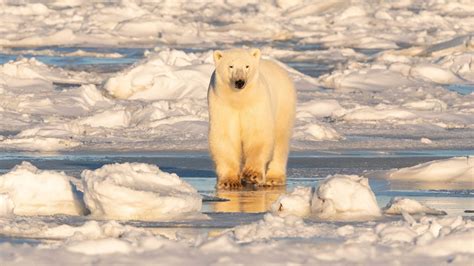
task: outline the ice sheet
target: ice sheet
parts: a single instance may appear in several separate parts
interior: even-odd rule
[[[210,4],[203,2],[190,4],[185,2],[165,3],[125,1],[118,3],[72,3],[54,2],[16,5],[6,2],[2,9],[0,53],[14,61],[2,64],[0,74],[0,115],[1,119],[0,148],[12,150],[109,150],[118,148],[128,150],[206,150],[207,125],[206,89],[212,66],[208,50],[239,46],[260,46],[264,55],[282,62],[295,81],[298,92],[298,107],[293,149],[314,150],[399,148],[404,149],[429,148],[464,148],[473,146],[474,102],[472,92],[473,22],[469,12],[471,6],[463,2],[447,3],[414,1],[409,4],[332,1],[322,4],[309,1],[245,2],[229,1]],[[101,104],[79,100],[75,91],[82,84],[95,84],[97,92],[106,98]],[[463,88],[463,94],[453,92],[459,87]],[[431,143],[418,141],[422,138],[430,139]],[[36,129],[18,134],[28,127]],[[112,116],[110,123],[105,123],[107,116]],[[35,141],[52,144],[35,145]]]
[[[67,179],[80,190],[82,185],[77,178],[85,167],[91,171],[114,162],[165,163],[160,170],[177,173],[209,198],[231,200],[205,203],[204,209],[209,212],[210,220],[128,222],[98,221],[88,216],[49,216],[27,217],[15,215],[15,199],[8,194],[30,188],[21,184],[0,193],[0,250],[0,260],[6,264],[148,264],[152,261],[167,264],[373,264],[470,264],[473,258],[473,223],[466,212],[472,205],[472,180],[462,183],[455,181],[472,171],[462,159],[452,158],[437,162],[426,162],[445,157],[472,155],[474,144],[473,51],[474,9],[471,1],[351,1],[339,0],[320,2],[302,0],[296,1],[138,1],[102,2],[73,0],[61,1],[0,1],[0,151],[41,151],[41,155],[1,154],[2,175],[23,160],[32,160],[41,170],[30,171],[21,178],[32,177],[36,190],[41,187],[38,180],[42,173]],[[208,79],[212,68],[210,50],[243,46],[259,47],[264,55],[281,63],[294,79],[298,93],[297,119],[291,150],[303,151],[290,159],[288,188],[301,187],[275,205],[284,215],[261,214],[286,191],[282,189],[215,193],[211,160],[200,153],[207,149],[207,108],[205,99]],[[311,209],[307,194],[328,175],[377,175],[397,167],[402,181],[370,178],[367,185],[358,178],[348,187],[361,187],[364,196],[372,189],[379,207],[385,206],[395,195],[409,200],[393,201],[403,215],[366,222],[324,222],[299,218]],[[187,150],[192,164],[172,152],[157,158],[149,151]],[[335,206],[347,197],[322,197],[337,189],[327,189],[316,195]],[[419,214],[427,211],[426,206],[448,212],[446,218]],[[362,206],[356,193],[346,193],[354,208]],[[70,190],[69,185],[48,194],[58,197]],[[427,174],[441,179],[436,182],[428,182]],[[414,155],[405,150],[429,149]],[[335,188],[340,188],[341,178],[337,178]],[[108,151],[100,156],[92,153],[100,151]],[[61,152],[67,155],[54,155],[50,152]],[[120,155],[125,151],[134,155]]]

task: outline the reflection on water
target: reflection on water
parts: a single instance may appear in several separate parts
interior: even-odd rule
[[[273,188],[269,188],[247,189],[239,191],[217,191],[216,195],[220,198],[228,199],[229,201],[222,202],[218,202],[214,204],[213,209],[216,212],[239,212],[254,213],[263,212],[267,211],[270,207],[272,203],[276,201],[280,195],[286,192],[286,187],[277,187]]]
[[[449,215],[454,216],[454,215],[459,216],[471,216],[474,214],[466,212],[467,211],[474,209],[474,198],[470,197],[464,198],[460,197],[452,198],[454,197],[440,199],[438,198],[421,197],[416,199],[433,208],[440,210],[446,211]]]
[[[27,153],[20,153],[0,151],[0,175],[10,170],[16,165],[24,161],[29,161],[41,169],[61,171],[78,179],[74,179],[79,183],[81,172],[85,169],[96,169],[110,163],[135,162],[154,164],[159,166],[163,171],[175,173],[192,186],[200,193],[208,196],[204,197],[202,212],[213,215],[214,221],[218,215],[223,215],[217,224],[224,228],[232,227],[241,223],[243,218],[257,216],[268,210],[273,202],[282,194],[298,186],[317,187],[319,182],[329,175],[340,174],[349,174],[362,175],[369,178],[370,185],[375,194],[380,207],[384,207],[392,197],[406,197],[416,199],[422,199],[432,207],[438,207],[452,215],[471,215],[464,210],[474,210],[474,182],[462,184],[455,182],[436,183],[420,182],[401,182],[394,180],[389,180],[381,174],[391,169],[409,167],[425,162],[447,157],[473,155],[474,150],[447,150],[441,151],[428,150],[424,151],[340,151],[336,153],[306,152],[294,153],[289,157],[287,187],[258,189],[247,189],[240,191],[215,191],[216,179],[213,168],[213,164],[206,152],[130,152],[126,153],[112,152],[75,152],[57,154]],[[230,200],[226,202],[217,202],[215,196]],[[215,226],[202,224],[203,227]],[[190,227],[197,227],[194,222]]]
[[[395,190],[454,190],[459,191],[474,190],[474,182],[418,182],[402,181],[390,180],[390,189]]]

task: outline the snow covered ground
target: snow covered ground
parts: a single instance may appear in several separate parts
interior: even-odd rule
[[[415,264],[426,263],[467,265],[474,257],[473,191],[474,187],[474,4],[471,0],[350,1],[346,0],[316,1],[303,0],[149,1],[132,0],[114,1],[20,1],[0,0],[0,262],[10,265],[49,264],[242,264]],[[298,93],[297,117],[292,145],[292,151],[300,151],[290,158],[288,187],[265,190],[215,191],[212,165],[207,156],[207,86],[213,67],[211,50],[241,47],[260,47],[264,56],[282,64],[294,79]]]
[[[256,263],[281,264],[287,263],[304,264],[379,264],[409,264],[422,262],[440,264],[467,265],[472,259],[472,249],[473,229],[472,221],[457,217],[440,218],[426,217],[415,219],[407,214],[404,220],[387,222],[367,222],[342,225],[331,223],[311,223],[294,216],[282,218],[267,213],[261,221],[235,227],[214,237],[207,237],[201,234],[177,234],[177,239],[170,239],[157,233],[132,226],[122,225],[115,222],[103,222],[89,221],[79,226],[56,225],[48,224],[47,229],[41,221],[29,225],[44,228],[41,234],[55,239],[48,242],[18,245],[2,244],[2,261],[7,264],[20,265],[40,263],[51,264],[73,263],[116,264],[131,264],[140,263],[209,265],[210,264],[241,264],[252,265]],[[21,228],[18,233],[28,235],[29,228]],[[10,226],[22,223],[19,221]]]
[[[51,151],[78,150],[206,150],[207,126],[206,90],[213,65],[210,50],[237,46],[260,47],[265,56],[282,62],[295,80],[298,92],[297,122],[292,146],[294,150],[377,149],[462,149],[474,147],[474,64],[474,20],[470,1],[386,1],[378,3],[371,1],[327,1],[323,3],[308,1],[228,1],[169,2],[129,1],[105,3],[63,1],[18,5],[6,0],[0,11],[0,108],[0,148],[5,150]]]

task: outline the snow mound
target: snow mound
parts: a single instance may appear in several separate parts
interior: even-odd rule
[[[292,191],[282,195],[278,198],[276,202],[271,205],[271,213],[277,213],[281,216],[294,215],[302,217],[309,215],[311,210],[310,207],[311,199],[313,192],[313,187],[297,187]]]
[[[96,76],[83,72],[75,72],[67,71],[63,69],[49,66],[33,58],[23,58],[21,57],[15,61],[10,61],[0,66],[0,75],[3,74],[10,77],[18,79],[39,79],[52,82],[80,84],[97,83],[100,81]]]
[[[205,98],[207,94],[207,90],[209,79],[214,68],[210,54],[203,54],[199,56],[195,54],[174,50],[166,50],[158,53],[149,55],[144,61],[116,76],[109,79],[104,88],[112,95],[118,98],[125,99],[139,99],[148,100],[192,98]]]
[[[409,181],[439,182],[453,181],[460,182],[469,182],[472,184],[474,181],[474,159],[471,155],[467,157],[455,157],[447,159],[437,160],[424,163],[411,167],[399,169],[389,173],[389,179]]]
[[[308,216],[313,216],[320,219],[335,220],[350,220],[369,219],[380,216],[381,213],[376,201],[375,196],[370,187],[367,178],[351,175],[337,175],[330,176],[320,183],[319,187],[315,190],[310,187],[297,187],[292,191],[279,197],[276,202],[271,205],[271,212],[280,216],[285,217],[291,215],[303,217]]]
[[[410,73],[412,76],[419,77],[437,83],[443,84],[458,83],[462,80],[455,75],[455,74],[448,70],[446,70],[436,65],[430,65],[426,64],[424,65],[418,65],[412,68]]]
[[[81,125],[88,125],[92,127],[118,128],[123,127],[127,127],[130,123],[131,117],[131,113],[124,109],[119,109],[115,110],[107,110],[99,112],[87,117],[81,119],[77,122]]]
[[[347,90],[351,91],[355,90],[368,91],[381,91],[390,89],[396,87],[408,86],[414,83],[406,78],[401,74],[393,71],[375,69],[371,69],[371,71],[357,70],[352,69],[347,73],[343,73],[336,71],[330,74],[322,75],[321,80],[325,86],[339,90]]]
[[[405,222],[401,223],[400,222],[379,224],[374,228],[380,242],[386,245],[394,246],[415,244],[413,249],[417,253],[422,253],[431,256],[443,256],[458,252],[473,253],[472,243],[473,239],[467,240],[466,237],[472,235],[474,231],[472,221],[468,219],[464,221],[461,216],[439,218],[424,216],[417,221],[409,214],[404,214]],[[456,239],[462,238],[468,241],[458,241],[456,246],[453,246],[453,238]],[[465,243],[460,246],[459,243]]]
[[[297,117],[306,117],[310,116],[319,117],[337,117],[345,113],[345,109],[339,104],[339,102],[335,100],[314,100],[305,103],[299,104],[297,111]]]
[[[320,234],[322,230],[318,227],[314,227],[306,225],[301,217],[290,215],[285,217],[281,217],[268,213],[260,221],[235,227],[232,230],[234,238],[240,242],[250,242],[262,239],[269,239],[279,237],[309,237]]]
[[[0,73],[13,77],[18,78],[32,78],[49,79],[50,77],[48,67],[44,64],[38,61],[34,58],[29,59],[25,58],[21,58],[16,61],[11,61],[1,66],[0,67]]]
[[[79,240],[68,241],[66,248],[67,251],[88,255],[118,255],[119,253],[131,255],[156,250],[162,248],[179,249],[183,249],[184,245],[172,241],[160,236],[153,235],[149,232],[144,231],[137,228],[129,227],[129,229],[119,236],[113,236],[104,238]]]
[[[52,222],[47,220],[31,217],[27,219],[0,219],[0,233],[3,235],[11,235],[19,237],[25,237],[46,238],[60,240],[76,241],[107,238],[111,237],[116,238],[122,237],[126,234],[133,234],[137,235],[146,231],[142,228],[138,228],[128,225],[123,225],[115,221],[105,221],[87,220],[82,224],[78,224],[74,223],[70,224],[65,224],[63,220],[57,220],[57,222]]]
[[[373,217],[377,217],[381,215],[380,210],[377,204],[374,194],[369,185],[367,178],[354,175],[335,175],[329,177],[322,181],[312,198],[311,205],[312,213],[317,217],[323,219],[359,219]]]
[[[16,8],[10,7],[2,7],[5,8],[5,13],[9,13],[21,16],[42,15],[48,15],[52,10],[48,8],[48,7],[41,3],[29,3],[22,6]],[[4,3],[3,0],[2,3]]]
[[[327,125],[317,124],[309,124],[311,125],[304,126],[303,129],[299,128],[296,129],[295,138],[301,138],[309,140],[318,141],[328,140],[331,141],[335,141],[343,139],[343,135],[342,137],[336,130],[331,127]]]
[[[105,238],[107,239],[91,240],[87,240],[72,244],[70,244],[67,248],[69,251],[83,254],[88,255],[109,254],[114,253],[129,253],[133,248],[129,243],[123,240],[116,238]]]
[[[338,18],[339,21],[343,21],[348,19],[351,18],[366,16],[366,12],[363,7],[359,6],[351,6],[341,13],[339,17]]]
[[[199,247],[200,250],[205,252],[206,253],[211,253],[215,251],[215,250],[219,250],[225,252],[233,253],[237,253],[240,251],[238,246],[229,234],[223,234],[223,235],[207,241],[201,245]]]
[[[9,194],[0,194],[0,216],[9,216],[13,214],[14,203],[12,201],[8,195]]]
[[[415,114],[409,111],[400,108],[383,106],[384,105],[379,105],[374,108],[372,107],[366,107],[358,108],[349,112],[342,118],[347,121],[373,121],[394,120],[404,120],[417,118]]]
[[[437,99],[427,99],[420,101],[415,101],[406,103],[402,106],[412,109],[426,111],[431,111],[429,110],[438,111],[445,111],[447,108],[447,104],[441,100]]]
[[[52,137],[48,137],[34,136],[35,137],[30,137],[10,138],[0,141],[0,145],[7,145],[11,148],[20,149],[26,151],[38,151],[47,152],[63,150],[67,150],[81,145],[81,143],[77,141],[69,139],[64,139]]]
[[[442,211],[429,207],[424,204],[412,199],[397,197],[393,197],[387,205],[387,206],[382,209],[385,214],[398,215],[404,212],[411,214],[423,214],[442,215],[446,215],[446,212]]]
[[[93,216],[116,219],[133,220],[143,220],[166,219],[187,215],[200,211],[202,203],[201,197],[194,188],[182,180],[175,174],[163,172],[156,166],[147,164],[137,163],[124,163],[122,164],[112,164],[106,165],[94,171],[89,170],[85,170],[81,173],[84,189],[84,201]]]
[[[420,139],[420,142],[424,144],[431,144],[434,142],[430,139],[428,138],[424,138],[424,137]]]
[[[79,215],[84,214],[84,208],[82,203],[78,198],[70,181],[70,177],[61,172],[45,170],[40,170],[28,162],[24,162],[16,166],[9,172],[0,177],[0,208],[3,214],[12,213],[16,215],[52,215],[56,214]]]
[[[430,244],[426,246],[421,246],[414,250],[417,253],[423,254],[435,257],[440,257],[458,253],[470,254],[474,254],[474,245],[473,241],[474,237],[474,230],[463,232],[459,232],[448,236],[442,239],[443,240],[434,241]],[[428,249],[432,252],[427,252]],[[464,244],[459,245],[463,242]]]

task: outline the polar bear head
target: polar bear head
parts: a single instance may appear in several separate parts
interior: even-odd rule
[[[213,54],[216,70],[215,72],[217,80],[222,84],[226,85],[233,90],[242,90],[250,86],[258,77],[258,71],[261,53],[259,49],[234,49],[223,51],[216,50]]]

